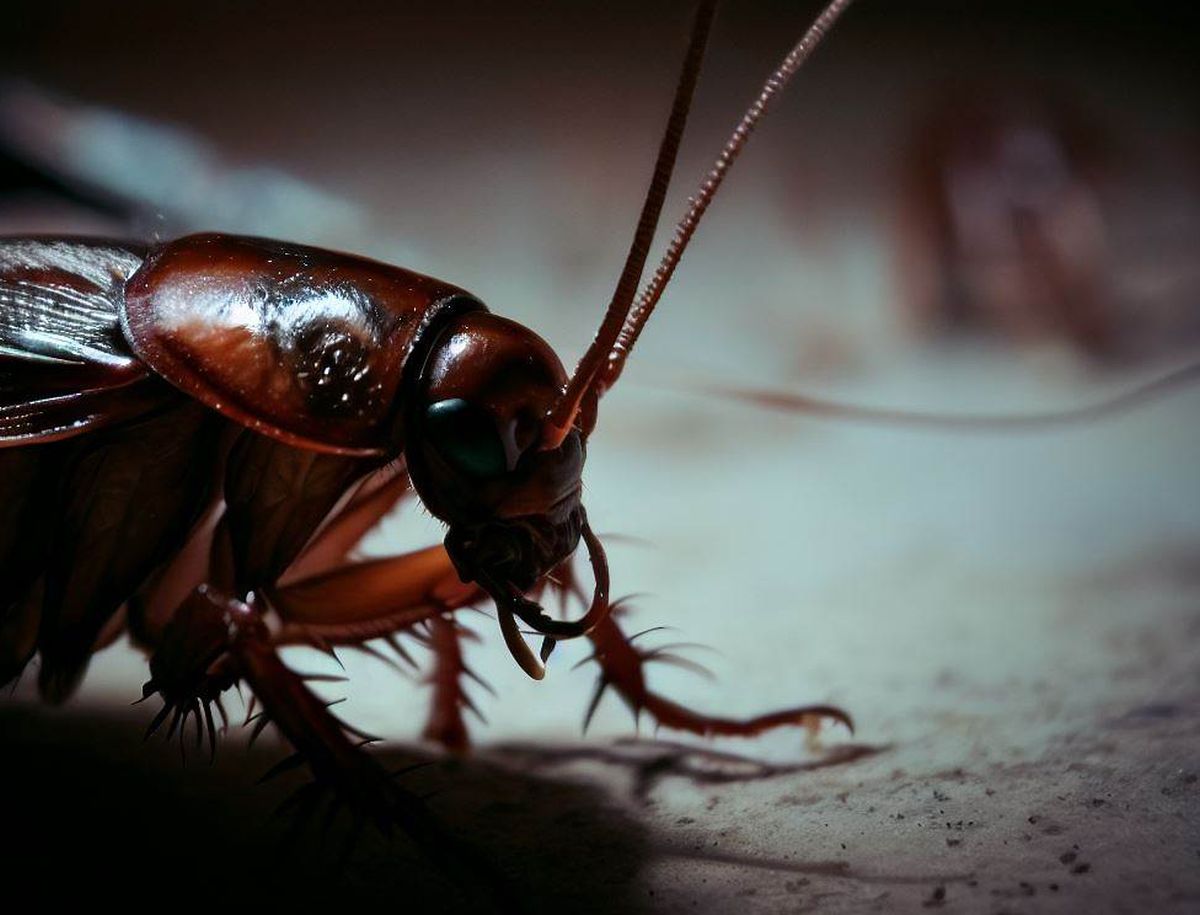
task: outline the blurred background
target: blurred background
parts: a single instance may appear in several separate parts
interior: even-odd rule
[[[739,785],[707,822],[726,829],[749,813],[761,822],[733,841],[739,853],[841,861],[868,874],[932,875],[894,886],[810,873],[800,889],[726,866],[713,881],[748,910],[776,911],[774,890],[799,904],[827,881],[850,909],[884,891],[924,899],[947,867],[969,901],[1026,877],[1041,889],[1033,908],[1074,890],[1072,906],[1138,891],[1144,908],[1195,904],[1197,714],[1200,710],[1200,391],[1185,390],[1118,417],[1038,434],[967,435],[851,425],[768,412],[703,394],[708,384],[768,387],[864,404],[938,412],[1030,412],[1091,404],[1200,354],[1200,148],[1195,9],[1173,2],[860,2],[780,101],[723,187],[617,389],[605,399],[586,472],[586,506],[598,531],[630,536],[610,547],[615,593],[638,593],[632,630],[663,624],[718,651],[691,655],[714,669],[715,684],[667,667],[652,672],[655,688],[704,710],[740,715],[803,702],[834,701],[856,716],[859,742],[882,753],[790,783]],[[357,252],[450,280],[545,336],[570,366],[592,337],[625,254],[686,37],[690,3],[131,3],[9,3],[0,40],[0,234],[81,233],[157,239],[205,229],[258,234]],[[760,1],[722,9],[664,219],[676,217],[761,80],[816,14],[817,3]],[[490,724],[473,731],[487,758],[514,759],[514,740],[548,747],[577,739],[593,676],[568,670],[586,649],[563,644],[542,684],[519,673],[484,617],[470,659],[499,694],[478,696]],[[396,741],[417,739],[426,691],[374,660],[350,655],[345,718]],[[121,705],[139,694],[145,660],[121,643],[100,654],[70,710],[36,713],[30,675],[4,711],[25,728]],[[379,555],[441,539],[425,513],[406,507],[368,540]],[[713,808],[710,795],[679,782],[644,816],[654,832]],[[810,758],[799,734],[782,732],[729,747],[777,763]],[[636,878],[682,909],[693,872],[644,866]],[[589,746],[634,732],[627,710],[608,698],[593,723]],[[981,824],[964,846],[912,826],[922,817]],[[1014,824],[1051,816],[1057,829],[1036,852]],[[1088,885],[1057,876],[1078,844],[1090,852]],[[1109,821],[1119,802],[1147,813]],[[957,792],[932,783],[957,771]]]

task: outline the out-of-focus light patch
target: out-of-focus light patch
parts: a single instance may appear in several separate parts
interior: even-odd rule
[[[199,229],[302,240],[333,245],[370,233],[371,220],[361,206],[319,189],[276,168],[257,165],[240,167],[227,161],[199,137],[178,128],[141,119],[124,112],[74,103],[23,82],[0,83],[0,134],[7,145],[65,180],[97,189],[107,197],[123,200],[160,216],[161,224],[154,227],[156,236]]]

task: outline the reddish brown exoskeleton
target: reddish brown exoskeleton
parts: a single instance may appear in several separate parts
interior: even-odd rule
[[[154,247],[81,239],[11,239],[0,245],[0,682],[11,681],[37,653],[41,695],[60,702],[77,686],[93,653],[125,631],[152,656],[145,694],[160,693],[166,702],[149,729],[180,730],[192,714],[212,742],[223,691],[242,683],[288,740],[324,785],[363,816],[428,837],[436,833],[417,800],[395,786],[277,653],[282,646],[306,643],[326,650],[414,633],[435,648],[434,709],[425,735],[453,748],[464,748],[462,662],[453,612],[491,598],[507,646],[526,673],[539,680],[556,640],[589,637],[601,672],[597,700],[608,685],[663,726],[704,734],[753,735],[771,727],[850,719],[833,706],[803,706],[743,721],[698,715],[647,690],[643,656],[612,617],[606,557],[581,505],[581,473],[601,394],[612,386],[707,204],[767,105],[850,2],[833,0],[775,73],[734,134],[643,294],[636,295],[699,73],[716,0],[703,0],[698,11],[669,120],[627,261],[595,341],[570,377],[548,345],[528,329],[489,312],[476,297],[449,283],[351,256],[261,239],[199,234]],[[443,545],[392,558],[353,562],[347,558],[362,536],[411,490],[449,528]],[[582,539],[595,583],[581,618],[564,622],[545,613],[536,601],[547,587],[581,595],[569,562]],[[544,637],[539,658],[524,640],[521,624]]]

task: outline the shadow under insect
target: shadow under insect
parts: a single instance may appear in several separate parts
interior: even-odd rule
[[[402,904],[407,911],[481,912],[479,889],[454,883],[403,837],[388,839],[368,829],[349,855],[346,848],[352,825],[344,815],[325,820],[323,810],[304,823],[291,814],[276,817],[276,809],[305,779],[298,773],[255,784],[279,760],[281,748],[262,744],[249,748],[224,744],[211,764],[201,752],[182,765],[176,744],[141,740],[142,721],[132,714],[75,713],[11,706],[0,709],[0,752],[5,760],[0,805],[4,811],[4,872],[13,880],[89,902],[125,902],[136,897],[247,905],[260,901],[274,906],[320,902]],[[398,775],[407,789],[426,796],[430,809],[446,828],[491,860],[528,910],[637,911],[635,901],[624,897],[647,858],[647,830],[593,786],[526,775],[477,760],[447,758],[404,747],[375,754],[389,770],[407,770]]]
[[[351,852],[347,847],[353,823],[318,808],[305,820],[276,810],[306,779],[297,771],[258,785],[258,779],[278,762],[283,748],[263,743],[250,747],[224,742],[210,763],[206,752],[191,752],[182,764],[175,742],[142,742],[143,716],[127,712],[68,711],[12,705],[0,709],[0,751],[5,761],[0,798],[5,824],[4,869],[11,877],[95,904],[140,896],[222,904],[402,903],[408,911],[485,912],[486,880],[471,888],[431,863],[408,839],[365,831]],[[384,749],[374,754],[411,791],[423,796],[440,823],[489,861],[528,911],[638,912],[650,906],[640,875],[666,848],[621,796],[607,792],[600,782],[557,772],[574,760],[628,769],[636,781],[634,799],[643,799],[660,777],[676,776],[706,783],[766,778],[820,766],[846,764],[879,749],[858,746],[832,751],[828,759],[799,767],[778,767],[674,743],[635,742],[610,748],[499,746],[478,758],[445,757],[408,747]]]

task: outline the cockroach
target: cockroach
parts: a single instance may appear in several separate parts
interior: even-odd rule
[[[457,750],[465,746],[463,662],[454,612],[491,599],[506,646],[525,673],[538,680],[557,641],[587,637],[601,675],[588,717],[608,687],[663,727],[704,735],[756,735],[773,728],[852,719],[833,705],[806,705],[742,720],[702,715],[648,690],[642,667],[652,658],[618,625],[603,548],[581,503],[581,474],[600,399],[614,384],[715,194],[761,117],[851,2],[830,1],[748,108],[678,226],[659,267],[638,293],[715,13],[715,0],[701,0],[631,249],[595,339],[570,375],[548,345],[531,330],[491,312],[472,294],[450,283],[354,256],[264,239],[203,233],[152,246],[78,238],[25,238],[0,243],[0,682],[11,681],[38,654],[42,696],[60,702],[76,688],[93,653],[126,631],[151,657],[144,694],[165,700],[148,730],[183,731],[190,717],[214,747],[224,692],[245,685],[262,711],[254,727],[276,724],[325,792],[383,828],[395,823],[421,840],[436,833],[419,800],[396,784],[360,746],[361,735],[338,718],[279,657],[283,646],[308,645],[327,650],[414,635],[434,649],[433,710],[425,735]],[[443,544],[391,558],[351,561],[348,554],[380,518],[411,494],[448,528]],[[577,596],[586,608],[577,620],[553,618],[537,601],[549,590]],[[736,391],[744,399],[787,410],[842,410],[816,401]],[[571,559],[582,541],[594,580],[589,598],[573,573]],[[521,625],[542,637],[540,653],[527,645]]]

